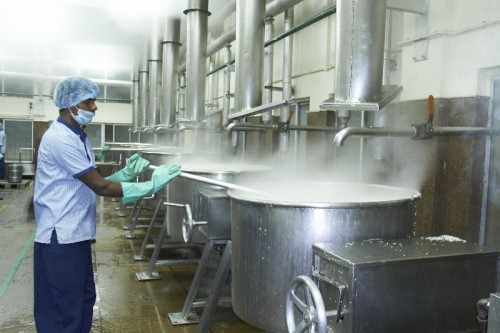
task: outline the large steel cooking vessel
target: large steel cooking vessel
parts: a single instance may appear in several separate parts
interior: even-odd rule
[[[271,183],[259,188],[275,195],[267,197],[257,196],[251,193],[232,190],[227,191],[231,201],[232,279],[232,303],[235,313],[246,322],[270,332],[287,332],[285,317],[285,299],[290,280],[299,275],[311,275],[312,259],[312,245],[316,243],[343,243],[376,238],[408,238],[414,235],[414,228],[416,220],[416,202],[420,195],[417,191],[385,186],[364,184],[324,183],[275,184]]]
[[[225,190],[219,186],[208,184],[182,177],[176,177],[167,186],[169,202],[190,206],[192,214],[193,220],[203,220],[204,216],[202,207],[206,199],[207,193],[211,191]],[[267,171],[268,167],[257,165],[214,163],[198,163],[186,164],[182,163],[182,171],[203,177],[229,183],[236,183],[244,181],[249,177],[254,177]],[[185,209],[178,207],[168,207],[167,217],[169,234],[173,239],[183,241],[182,224],[185,219]],[[193,235],[193,242],[205,242],[207,238],[207,230],[208,226],[202,226],[195,229]],[[226,219],[218,222],[227,223],[226,227],[219,228],[220,237],[222,237],[223,230],[227,230],[227,240],[230,236],[230,220]],[[227,215],[231,214],[228,208]],[[209,221],[212,223],[217,221]]]

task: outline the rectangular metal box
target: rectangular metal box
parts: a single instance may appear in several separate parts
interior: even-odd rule
[[[483,247],[462,241],[436,240],[416,238],[412,239],[374,240],[344,244],[325,243],[313,245],[313,276],[318,283],[327,311],[338,309],[340,294],[338,284],[346,287],[341,299],[342,307],[342,319],[337,322],[336,317],[328,318],[328,330],[338,333],[348,332],[355,333],[381,332],[386,333],[469,332],[479,332],[476,320],[476,302],[482,298],[488,298],[490,294],[499,290],[498,273],[500,253],[498,249]]]
[[[199,191],[199,211],[198,216],[194,217],[199,221],[206,221],[208,223],[199,227],[199,232],[204,235],[205,239],[218,240],[227,240],[231,239],[231,221],[230,200],[225,189],[223,190],[216,190],[204,189]]]

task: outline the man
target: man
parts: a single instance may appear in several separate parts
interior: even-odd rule
[[[92,323],[92,312],[96,297],[91,255],[91,242],[95,239],[96,231],[95,217],[96,213],[95,195],[114,197],[123,197],[123,202],[128,203],[152,194],[162,189],[169,181],[180,173],[180,165],[162,166],[155,170],[151,180],[142,183],[130,182],[143,172],[150,163],[136,155],[130,158],[126,167],[105,179],[97,173],[93,150],[85,132],[80,128],[91,122],[97,109],[95,100],[99,93],[99,88],[95,83],[84,77],[71,77],[58,83],[54,91],[54,101],[59,111],[59,117],[43,135],[39,148],[34,194],[36,229],[34,249],[34,314],[37,333],[89,333]]]
[[[0,179],[4,179],[5,165],[5,158],[7,141],[5,133],[3,129],[3,125],[4,124],[0,123]]]

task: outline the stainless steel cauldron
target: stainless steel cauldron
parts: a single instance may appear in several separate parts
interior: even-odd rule
[[[246,322],[270,332],[287,332],[285,317],[285,298],[289,283],[296,275],[310,275],[312,264],[312,244],[317,243],[346,243],[361,240],[377,238],[408,238],[414,235],[416,202],[420,195],[415,191],[392,187],[364,184],[322,183],[303,183],[288,185],[271,183],[260,189],[269,191],[277,196],[264,197],[240,191],[230,190],[232,229],[231,233],[232,247],[232,302],[235,313]]]
[[[224,189],[220,187],[181,177],[177,177],[167,186],[168,194],[168,202],[187,205],[191,208],[192,216],[195,221],[207,218],[203,208],[206,203],[207,193]],[[269,168],[262,166],[256,165],[212,163],[188,164],[182,163],[182,171],[199,176],[229,183],[237,183],[250,176],[267,171]],[[181,208],[169,207],[167,215],[169,230],[169,235],[176,240],[184,240],[182,228],[183,220],[185,220],[185,210]],[[206,241],[207,237],[210,238],[209,231],[210,226],[204,225],[194,230],[193,241],[202,243]],[[225,219],[220,221],[210,221],[211,223],[216,222],[226,223],[226,226],[219,226],[217,232],[219,238],[224,238],[223,233],[227,234],[226,240],[230,238],[230,219]],[[230,215],[229,208],[226,215]]]

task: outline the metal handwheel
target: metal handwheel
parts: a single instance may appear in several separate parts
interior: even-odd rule
[[[304,332],[313,333],[327,333],[327,316],[322,296],[318,288],[312,279],[304,275],[296,277],[293,279],[286,298],[286,320],[289,333],[300,333]],[[302,317],[299,323],[296,325],[295,310],[298,310]],[[303,295],[304,299],[301,299],[299,295]]]
[[[190,205],[186,204],[185,207],[185,211],[182,223],[182,232],[185,243],[190,243],[192,239],[193,235],[193,230],[195,226],[201,225],[205,225],[208,223],[205,221],[199,221],[197,222],[193,219],[191,210]]]

